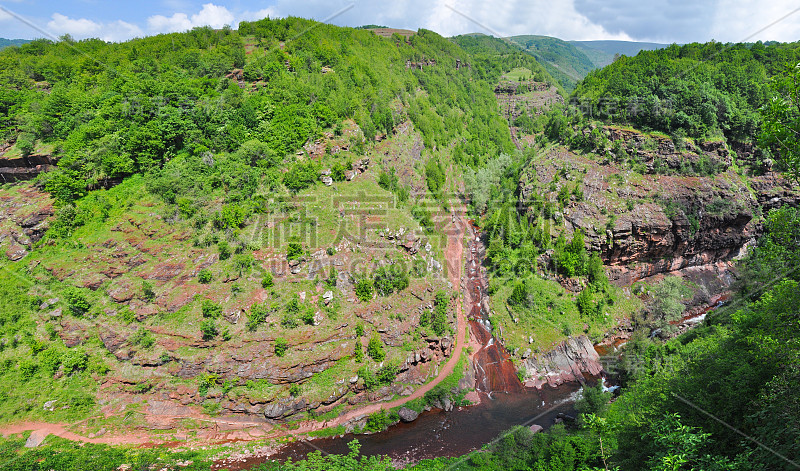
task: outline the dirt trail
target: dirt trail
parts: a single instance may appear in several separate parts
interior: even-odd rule
[[[347,413],[330,422],[328,426],[334,426],[343,424],[352,419],[359,416],[376,412],[382,409],[391,409],[402,405],[418,398],[423,397],[425,393],[431,390],[452,373],[460,358],[467,341],[467,323],[463,308],[463,299],[456,305],[457,323],[456,345],[454,350],[445,366],[440,370],[438,376],[418,389],[411,395],[390,402],[376,403]],[[463,236],[466,225],[466,221],[461,217],[454,218],[453,229],[448,235],[448,243],[445,256],[448,270],[448,278],[454,288],[460,291],[463,262]]]
[[[32,435],[37,435],[43,439],[48,435],[53,435],[73,441],[79,441],[89,443],[114,445],[131,444],[143,444],[153,441],[147,434],[137,433],[127,433],[124,435],[104,435],[92,438],[82,436],[67,430],[70,424],[58,423],[34,422],[22,422],[14,424],[0,426],[0,434],[6,436],[20,434],[26,431],[32,431]]]
[[[221,426],[222,430],[217,433],[213,433],[198,445],[216,444],[234,439],[240,441],[259,439],[271,439],[305,433],[344,424],[355,418],[371,414],[382,409],[386,410],[401,406],[411,401],[422,397],[452,373],[470,339],[468,335],[469,330],[463,307],[464,297],[456,304],[457,328],[455,347],[448,361],[440,370],[436,378],[422,386],[410,395],[389,402],[375,403],[352,410],[332,420],[322,423],[314,421],[302,422],[291,429],[280,427],[271,428],[268,423],[249,422],[227,419],[203,418],[203,422],[211,422]],[[74,441],[115,445],[132,444],[137,445],[149,444],[158,445],[152,436],[145,433],[134,433],[126,432],[120,436],[111,432],[103,436],[91,438],[82,436],[67,430],[70,424],[37,422],[23,422],[0,426],[0,434],[5,435],[17,434],[27,431],[46,435],[51,434]],[[464,252],[463,237],[468,224],[462,215],[454,216],[448,232],[448,242],[445,254],[448,277],[453,287],[461,292],[462,283],[461,276],[464,265]],[[160,420],[185,418],[188,416],[157,416]],[[244,429],[256,429],[251,433]]]

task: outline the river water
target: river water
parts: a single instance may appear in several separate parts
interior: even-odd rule
[[[346,454],[349,450],[347,444],[356,438],[361,445],[361,453],[367,455],[386,455],[396,462],[414,462],[428,458],[463,455],[493,441],[503,432],[516,425],[528,425],[537,424],[546,428],[552,425],[554,420],[559,413],[574,415],[573,403],[579,387],[578,383],[564,384],[556,389],[546,387],[541,390],[525,390],[515,393],[494,393],[477,406],[457,408],[450,412],[439,410],[424,412],[412,423],[400,423],[382,432],[370,435],[356,435],[348,434],[342,437],[317,439],[310,442],[298,441],[283,447],[269,459],[282,461],[288,458],[303,459],[309,452],[320,449],[327,453]]]
[[[340,454],[349,452],[348,443],[356,438],[361,445],[361,453],[367,455],[387,455],[396,463],[414,462],[424,459],[446,456],[451,457],[465,454],[493,441],[503,432],[516,425],[539,425],[545,428],[551,426],[559,413],[574,415],[573,406],[580,384],[570,383],[554,388],[546,386],[542,390],[526,389],[516,376],[516,370],[506,349],[492,337],[486,310],[480,308],[487,291],[487,277],[482,263],[485,252],[477,227],[468,225],[470,240],[467,246],[466,263],[465,309],[468,314],[471,333],[475,343],[481,346],[474,355],[476,390],[481,398],[480,404],[447,412],[437,409],[424,412],[412,423],[400,423],[382,432],[369,435],[345,435],[340,437],[317,439],[310,442],[299,441],[285,446],[269,458],[274,460],[301,459],[316,448],[327,453]]]

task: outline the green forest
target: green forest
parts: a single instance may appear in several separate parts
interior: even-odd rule
[[[634,57],[623,57],[607,67],[590,73],[576,88],[573,95],[579,105],[584,106],[598,119],[662,132],[672,136],[722,138],[749,143],[756,138],[760,123],[758,111],[770,98],[769,80],[776,75],[783,75],[799,58],[797,44],[727,44],[712,42],[705,44],[674,45],[657,51],[642,51]]]

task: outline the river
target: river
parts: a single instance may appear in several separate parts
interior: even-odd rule
[[[485,248],[479,236],[479,229],[470,223],[465,265],[466,273],[464,292],[465,311],[469,313],[469,322],[473,345],[480,345],[473,358],[475,368],[476,390],[481,398],[480,404],[447,412],[437,409],[424,412],[412,423],[400,423],[382,432],[369,435],[353,435],[294,442],[283,447],[269,458],[274,460],[301,459],[316,449],[329,453],[340,454],[349,452],[348,443],[357,438],[363,455],[387,455],[397,464],[408,463],[435,457],[463,455],[493,441],[503,432],[516,425],[539,425],[545,428],[551,426],[559,413],[574,414],[573,404],[580,384],[569,383],[556,388],[545,387],[539,390],[525,388],[516,376],[516,370],[506,349],[492,337],[486,309],[480,309],[487,290],[487,276],[483,263]]]

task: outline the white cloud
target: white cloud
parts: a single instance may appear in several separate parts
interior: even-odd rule
[[[124,21],[119,20],[112,23],[107,24],[103,26],[103,33],[101,37],[104,40],[114,42],[122,41],[137,37],[142,37],[146,34],[138,26]]]
[[[749,0],[720,0],[716,6],[716,10],[711,27],[711,36],[718,41],[727,42],[753,42],[759,39],[763,40],[796,41],[800,38],[797,33],[800,29],[800,11],[796,11],[800,5],[793,1],[779,0],[768,2]],[[754,33],[756,37],[750,38]]]
[[[233,14],[226,7],[216,5],[212,3],[208,3],[203,5],[202,9],[197,13],[190,16],[185,13],[176,13],[169,17],[158,15],[151,16],[147,20],[149,30],[155,33],[178,32],[185,31],[200,26],[210,26],[214,28],[220,28],[226,25],[235,26],[234,22],[235,18]]]
[[[624,32],[610,31],[594,22],[578,11],[573,0],[517,0],[497,1],[475,0],[409,0],[400,2],[384,0],[371,2],[358,2],[355,7],[330,21],[335,24],[355,26],[366,24],[383,24],[394,27],[416,29],[420,27],[432,30],[446,36],[476,32],[504,36],[527,34],[551,35],[566,39],[630,39]],[[279,0],[273,9],[282,16],[295,15],[321,20],[340,9],[342,5],[320,0]]]
[[[94,21],[85,18],[73,19],[59,13],[53,13],[52,20],[47,23],[48,30],[58,35],[68,34],[78,38],[84,38],[97,35],[97,33],[101,31],[102,25]]]
[[[143,31],[136,25],[123,21],[119,20],[107,23],[99,23],[86,18],[74,19],[62,14],[56,13],[52,15],[52,20],[48,22],[47,26],[51,33],[57,36],[68,34],[78,39],[82,39],[92,37],[96,37],[106,41],[116,42],[127,40],[136,37],[140,37],[144,35]]]
[[[564,39],[576,40],[591,39],[630,39],[627,34],[620,32],[610,32],[600,25],[591,21],[577,10],[573,0],[556,1],[544,0],[511,0],[504,2],[492,3],[476,0],[465,0],[454,2],[447,0],[437,0],[432,7],[421,9],[428,12],[422,25],[447,36],[472,32],[476,32],[504,36],[530,34],[554,36]]]
[[[264,9],[253,12],[251,11],[244,12],[239,19],[241,21],[254,21],[266,18],[276,18],[280,17],[277,9],[270,7]]]

